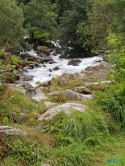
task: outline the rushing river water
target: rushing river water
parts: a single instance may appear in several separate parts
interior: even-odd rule
[[[39,82],[43,82],[51,80],[54,77],[59,76],[64,73],[72,73],[72,74],[77,72],[78,73],[79,73],[87,67],[90,66],[94,66],[98,64],[99,64],[98,60],[102,60],[102,57],[100,56],[91,57],[87,58],[80,58],[81,62],[79,65],[80,66],[76,66],[68,65],[68,61],[72,59],[65,59],[59,58],[60,55],[55,56],[51,53],[50,57],[51,57],[56,63],[51,64],[47,63],[43,65],[42,63],[40,68],[29,69],[27,75],[32,75],[34,76],[33,81],[30,82],[31,84],[35,86],[35,83],[39,81]],[[32,50],[29,52],[27,52],[33,55],[37,56],[37,54]],[[54,66],[55,67],[58,66],[59,68],[59,70],[53,70]]]

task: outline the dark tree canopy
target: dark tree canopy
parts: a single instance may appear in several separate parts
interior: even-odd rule
[[[23,12],[16,4],[14,1],[8,0],[0,0],[0,48],[5,47],[6,50],[10,50],[19,48],[20,46],[20,39],[23,38],[24,29],[22,27],[24,19]]]

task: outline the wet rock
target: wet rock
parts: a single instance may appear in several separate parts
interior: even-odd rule
[[[59,70],[59,67],[57,66],[52,69],[54,70]]]
[[[79,64],[80,62],[81,64],[81,60],[75,59],[73,59],[69,61],[68,64],[69,65],[78,66]]]
[[[33,76],[31,75],[25,75],[22,77],[23,81],[31,81],[33,78]]]
[[[33,69],[34,68],[34,64],[29,64],[29,69]]]
[[[48,47],[44,46],[38,46],[37,49],[37,53],[42,53],[48,56],[50,55],[50,51]]]
[[[51,119],[58,114],[63,111],[64,112],[69,116],[75,111],[84,112],[87,107],[85,105],[77,103],[67,103],[57,106],[54,107],[47,110],[38,120],[42,120],[40,121],[44,120],[48,120]]]
[[[54,61],[49,61],[49,64],[53,64],[57,62]]]
[[[21,63],[22,68],[23,67],[26,67],[27,63],[24,59]]]
[[[54,62],[52,58],[50,58],[46,57],[48,58],[43,58],[41,59],[41,63],[45,63]]]
[[[9,126],[0,126],[0,134],[13,135],[22,135],[23,136],[27,135],[27,133],[19,129]]]
[[[41,67],[39,63],[35,63],[35,67]]]
[[[53,72],[51,71],[53,70],[49,69],[50,72]]]
[[[38,62],[42,61],[42,58],[38,56],[31,55],[27,53],[23,53],[25,54],[21,54],[20,57],[25,60],[34,61]]]
[[[46,55],[42,53],[38,53],[38,57],[39,56],[43,58],[47,58],[47,55]]]

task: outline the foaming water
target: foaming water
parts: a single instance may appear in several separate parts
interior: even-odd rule
[[[29,82],[34,86],[35,86],[36,82],[42,82],[40,83],[51,80],[54,77],[62,75],[64,73],[68,73],[72,74],[78,72],[76,73],[80,73],[83,69],[84,71],[86,67],[90,66],[94,66],[100,63],[96,61],[102,60],[102,57],[100,56],[91,57],[87,58],[80,58],[81,62],[79,65],[80,66],[76,66],[68,65],[69,60],[72,60],[70,59],[63,59],[58,57],[61,55],[53,56],[55,55],[50,55],[50,57],[57,63],[49,64],[47,63],[43,65],[42,63],[40,68],[29,69],[27,75],[32,75],[34,76],[33,81]],[[54,66],[55,67],[58,66],[59,68],[59,70],[53,70]],[[32,54],[33,55],[31,51],[30,54]]]

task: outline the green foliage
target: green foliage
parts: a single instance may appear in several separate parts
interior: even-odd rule
[[[0,3],[0,9],[1,7],[0,14],[0,48],[6,47],[5,48],[5,49],[11,51],[15,51],[20,48],[20,41],[24,34],[24,30],[22,26],[24,19],[22,10],[18,7],[14,1],[6,0],[1,0]]]
[[[21,57],[19,56],[11,56],[11,61],[18,62],[16,63],[21,63],[22,61]]]
[[[50,37],[48,36],[50,36],[48,32],[44,31],[36,30],[34,33],[34,38],[36,39],[40,39],[44,41],[45,42],[50,42]]]
[[[86,24],[85,22],[79,23],[77,33],[79,33],[81,39],[84,34],[87,34],[87,36],[91,36],[85,40],[83,44],[88,44],[89,46],[90,42],[92,46],[91,48],[92,52],[96,53],[94,54],[100,54],[98,53],[107,51],[108,46],[107,43],[107,38],[108,32],[107,34],[108,26],[109,28],[112,21],[113,14],[111,8],[111,1],[104,1],[96,0],[92,0],[92,7],[87,9],[87,14],[88,18]]]
[[[125,39],[123,34],[118,34],[112,33],[109,31],[108,41],[110,48],[109,55],[108,53],[108,58],[109,62],[113,63],[114,65],[115,63],[115,71],[114,75],[116,80],[119,81],[124,81],[125,79],[125,56],[124,58],[125,54]]]
[[[49,1],[41,1],[37,0],[35,1],[31,1],[24,6],[23,7],[24,12],[25,20],[24,24],[27,29],[29,30],[30,38],[29,40],[32,42],[34,41],[40,42],[40,44],[47,44],[45,43],[55,38],[56,34],[56,22],[55,20],[56,16],[54,12],[52,12],[51,5]]]
[[[28,122],[28,118],[30,121],[31,115],[30,116],[29,113],[31,114],[33,111],[34,109],[36,112],[37,108],[36,110],[36,104],[31,102],[30,99],[23,95],[18,93],[19,92],[13,91],[12,91],[6,88],[5,90],[5,88],[1,91],[0,96],[0,116],[2,119],[2,121],[3,123],[6,116],[8,119],[8,123],[24,123]]]
[[[117,34],[121,33],[125,33],[125,17],[123,13],[125,12],[125,7],[124,9],[125,3],[125,1],[123,0],[112,0],[111,7],[113,14],[113,21],[111,23],[111,27],[112,31],[116,33]]]
[[[125,82],[121,82],[123,83],[118,83],[115,85],[110,86],[110,88],[104,93],[100,93],[99,97],[98,98],[98,104],[100,104],[102,108],[105,112],[107,112],[111,113],[112,117],[116,120],[121,127],[124,127],[125,125]]]
[[[82,35],[82,38],[80,38],[81,35],[77,33],[77,29],[79,24],[82,22],[86,23],[87,19],[88,19],[87,12],[87,6],[88,8],[90,4],[89,3],[87,0],[83,1],[81,0],[77,1],[73,0],[71,1],[70,2],[70,8],[64,12],[63,16],[61,20],[61,44],[63,44],[65,46],[71,47],[73,48],[72,53],[75,56],[89,56],[89,55],[91,51],[89,48],[91,47],[91,43],[88,45],[84,45],[84,44],[89,37],[90,36],[85,33]]]
[[[8,118],[6,117],[5,116],[2,120],[2,124],[5,125],[9,124],[8,123]]]
[[[14,156],[15,159],[21,160],[25,160],[25,163],[28,164],[29,164],[29,160],[30,162],[31,163],[35,163],[33,162],[37,161],[37,153],[34,151],[35,143],[33,144],[28,145],[28,146],[24,144],[26,143],[21,142],[18,140],[17,139],[17,143],[16,141],[13,146],[11,146],[12,151],[11,149],[10,155]]]

